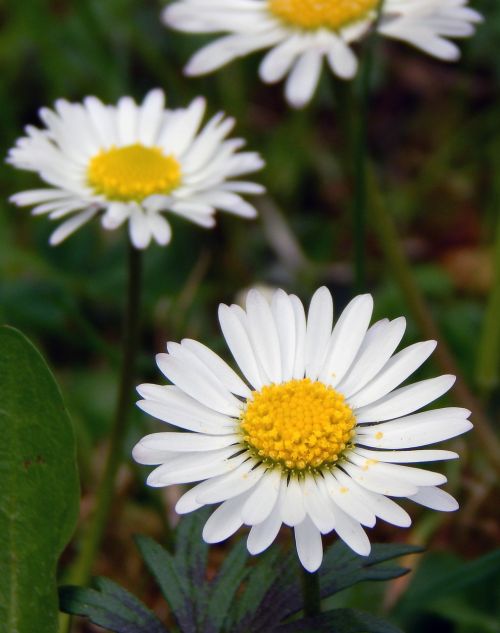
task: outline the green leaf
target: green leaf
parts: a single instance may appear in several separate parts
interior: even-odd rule
[[[360,582],[367,581],[381,581],[393,579],[406,574],[410,570],[397,566],[388,566],[381,564],[393,559],[408,555],[423,552],[422,548],[413,546],[397,544],[374,544],[369,556],[363,557],[356,554],[341,541],[337,541],[326,553],[320,570],[321,586],[321,596],[325,598]]]
[[[195,512],[184,516],[178,524],[176,531],[174,561],[179,575],[186,579],[189,594],[192,598],[193,606],[193,616],[199,630],[202,630],[209,599],[209,587],[206,581],[206,570],[209,546],[202,538],[202,528],[208,517],[210,511],[207,507]]]
[[[105,578],[98,578],[94,580],[98,590],[73,586],[60,587],[60,602],[61,608],[64,612],[89,618],[94,624],[104,627],[116,633],[169,633],[158,618],[134,596],[115,583]]]
[[[8,633],[26,633],[31,630],[40,633],[54,633],[57,629],[58,608],[56,578],[57,561],[73,532],[78,514],[79,494],[75,442],[72,426],[54,378],[39,352],[19,331],[6,327],[0,327],[0,427],[2,431],[2,440],[0,444],[0,533],[3,537],[0,552],[0,620]]]
[[[212,583],[205,623],[204,633],[218,633],[222,628],[222,626],[234,604],[234,599],[237,592],[250,570],[246,566],[248,555],[245,542],[241,539],[231,550],[225,559],[216,578]]]
[[[196,633],[196,622],[192,596],[187,578],[179,572],[173,556],[151,538],[140,535],[134,538],[147,567],[156,580],[162,593],[184,633]]]
[[[389,623],[379,618],[358,610],[350,609],[337,609],[313,618],[309,618],[283,625],[275,629],[272,633],[331,633],[334,631],[336,633],[402,633],[400,629]]]
[[[500,548],[483,556],[475,560],[465,562],[456,569],[451,570],[445,569],[442,571],[436,570],[432,577],[427,579],[426,583],[422,584],[418,590],[408,591],[408,599],[411,599],[412,604],[421,606],[433,602],[437,597],[442,598],[447,595],[453,594],[475,586],[479,583],[491,577],[498,577],[500,573]]]

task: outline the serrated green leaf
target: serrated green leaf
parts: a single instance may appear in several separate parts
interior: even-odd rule
[[[183,516],[176,530],[174,562],[179,575],[186,579],[189,593],[192,597],[193,607],[193,615],[199,631],[203,631],[203,625],[208,604],[209,587],[206,581],[206,570],[209,547],[202,538],[202,527],[208,517],[209,510],[205,508],[193,513]]]
[[[422,553],[422,548],[413,546],[397,544],[374,544],[369,556],[363,557],[356,554],[342,542],[338,540],[325,554],[320,573],[321,596],[325,598],[360,582],[367,581],[383,581],[397,578],[406,574],[409,570],[405,568],[396,566],[391,567],[381,564],[393,559],[410,554]]]
[[[109,629],[115,633],[169,633],[158,618],[134,596],[113,582],[103,578],[99,578],[94,580],[99,590],[72,586],[61,587],[59,592],[61,609],[67,613],[86,617],[96,625]]]
[[[280,554],[279,549],[277,547],[268,549],[264,554],[257,558],[255,566],[252,568],[242,594],[237,600],[231,613],[232,617],[232,626],[230,630],[236,633],[240,631],[248,631],[250,622],[254,612],[263,601],[266,594],[278,577],[278,559]]]
[[[399,628],[379,618],[367,613],[358,610],[350,609],[337,609],[313,618],[309,618],[282,625],[271,632],[274,633],[384,633],[403,633]]]
[[[74,529],[78,515],[79,491],[74,433],[58,388],[48,367],[38,351],[19,331],[6,327],[0,327],[0,427],[3,431],[0,446],[0,532],[2,539],[0,550],[0,620],[8,633],[26,633],[31,630],[40,633],[53,633],[57,629],[58,607],[56,577],[57,562]]]
[[[134,538],[147,567],[156,580],[165,599],[184,633],[196,633],[196,626],[195,611],[189,583],[186,577],[178,572],[173,556],[151,538],[139,535]]]
[[[209,597],[209,601],[203,633],[218,633],[227,617],[235,596],[249,572],[249,570],[246,566],[248,554],[244,540],[240,540],[231,550],[225,559],[216,578],[212,583]]]

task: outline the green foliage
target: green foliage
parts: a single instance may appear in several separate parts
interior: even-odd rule
[[[95,581],[96,589],[76,587],[63,587],[60,591],[60,600],[61,608],[68,613],[87,616],[93,623],[117,633],[168,633],[168,631],[153,613],[146,608],[139,600],[116,584],[107,579],[97,577]]]
[[[0,533],[3,537],[0,552],[0,621],[8,633],[54,633],[57,629],[57,606],[56,567],[58,559],[74,529],[78,513],[79,490],[73,429],[57,386],[49,369],[40,354],[19,331],[3,326],[0,330],[0,426],[2,434],[0,445]]]
[[[347,633],[403,633],[400,629],[379,618],[357,610],[351,609],[337,609],[325,613],[315,618],[308,618],[301,621],[283,625],[277,628],[273,633],[330,633],[334,632]]]
[[[451,554],[431,554],[426,557],[418,571],[414,580],[396,608],[394,615],[408,633],[419,633],[425,624],[436,620],[451,623],[459,633],[500,633],[500,625],[500,549],[490,553],[471,561],[461,561]]]
[[[182,633],[286,633],[295,631],[318,632],[334,629],[336,633],[398,633],[398,629],[373,616],[351,609],[337,609],[326,613],[316,619],[301,619],[286,623],[292,616],[300,615],[303,607],[299,564],[293,552],[283,553],[276,547],[255,559],[254,564],[249,565],[245,544],[241,539],[230,550],[214,580],[207,582],[205,577],[206,545],[201,542],[200,532],[207,513],[201,512],[183,518],[177,531],[176,551],[173,555],[150,538],[139,536],[136,541],[146,565],[156,580]],[[164,629],[144,628],[151,614],[134,598],[109,581],[99,578],[96,582],[99,591],[66,586],[61,589],[61,609],[65,612],[87,616],[94,623],[120,633],[160,633]],[[384,563],[401,556],[422,551],[418,548],[401,545],[375,545],[371,556],[364,558],[356,555],[344,545],[338,543],[327,551],[320,571],[321,597],[327,598],[348,587],[367,580],[386,580],[400,576],[409,570],[397,566],[389,567]]]

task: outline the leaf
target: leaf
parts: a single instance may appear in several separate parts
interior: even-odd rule
[[[500,548],[483,556],[475,560],[465,562],[456,569],[450,570],[446,569],[440,573],[438,571],[422,585],[419,590],[411,591],[408,592],[408,597],[413,604],[423,605],[433,602],[437,597],[442,598],[445,596],[462,591],[474,586],[492,576],[497,577],[500,573]]]
[[[250,571],[246,566],[248,555],[244,541],[240,540],[231,550],[224,561],[215,580],[212,582],[204,629],[202,629],[204,633],[218,633],[221,629],[224,622],[232,606],[234,606],[234,599],[243,581]]]
[[[79,491],[74,433],[59,390],[49,369],[38,351],[19,331],[6,327],[0,327],[0,427],[2,431],[2,440],[0,444],[0,533],[3,537],[0,552],[0,620],[8,633],[25,633],[30,630],[39,633],[54,633],[57,629],[58,608],[56,578],[57,561],[73,532],[78,515]]]
[[[400,629],[389,623],[379,618],[367,613],[353,609],[337,609],[312,618],[308,618],[280,626],[271,633],[384,633],[402,633]]]
[[[134,596],[112,581],[102,578],[98,578],[94,581],[98,589],[85,588],[73,586],[60,587],[60,600],[61,610],[67,613],[87,617],[95,624],[106,628],[116,633],[169,633],[158,618]]]
[[[165,599],[184,633],[196,633],[197,629],[192,595],[190,591],[190,585],[187,578],[179,572],[173,556],[151,538],[138,535],[135,540],[147,567],[156,580]]]
[[[263,601],[266,594],[278,577],[279,569],[277,562],[280,553],[278,547],[268,549],[264,554],[257,558],[256,565],[252,568],[243,592],[234,605],[234,609],[231,614],[233,626],[230,630],[236,633],[250,630],[249,624],[255,610]]]
[[[408,545],[394,544],[374,544],[369,556],[363,557],[356,554],[341,541],[338,541],[326,552],[320,572],[321,597],[325,598],[360,582],[367,581],[380,581],[393,579],[406,574],[410,570],[397,566],[390,567],[380,564],[399,557],[422,552],[422,548]]]
[[[189,594],[192,598],[193,608],[193,616],[197,626],[197,630],[202,630],[209,599],[209,589],[206,579],[206,570],[209,546],[205,542],[201,536],[202,532],[202,527],[208,516],[209,510],[205,508],[184,516],[179,523],[176,532],[174,561],[176,568],[180,576],[186,578]]]

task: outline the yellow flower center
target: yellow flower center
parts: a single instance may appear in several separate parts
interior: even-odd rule
[[[251,452],[262,460],[280,464],[290,470],[316,469],[336,462],[354,434],[355,418],[352,410],[346,403],[343,395],[320,382],[312,382],[309,378],[265,387],[260,392],[254,392],[241,419],[241,429],[246,443]]]
[[[105,195],[109,200],[132,201],[140,201],[153,194],[168,194],[181,183],[181,168],[179,162],[172,156],[165,156],[159,147],[146,147],[140,144],[134,144],[126,146],[104,150],[92,158],[89,164],[87,174],[88,182],[97,193]]]
[[[362,19],[378,7],[379,0],[268,0],[270,12],[288,24],[304,29],[317,29],[322,27],[335,30]]]

